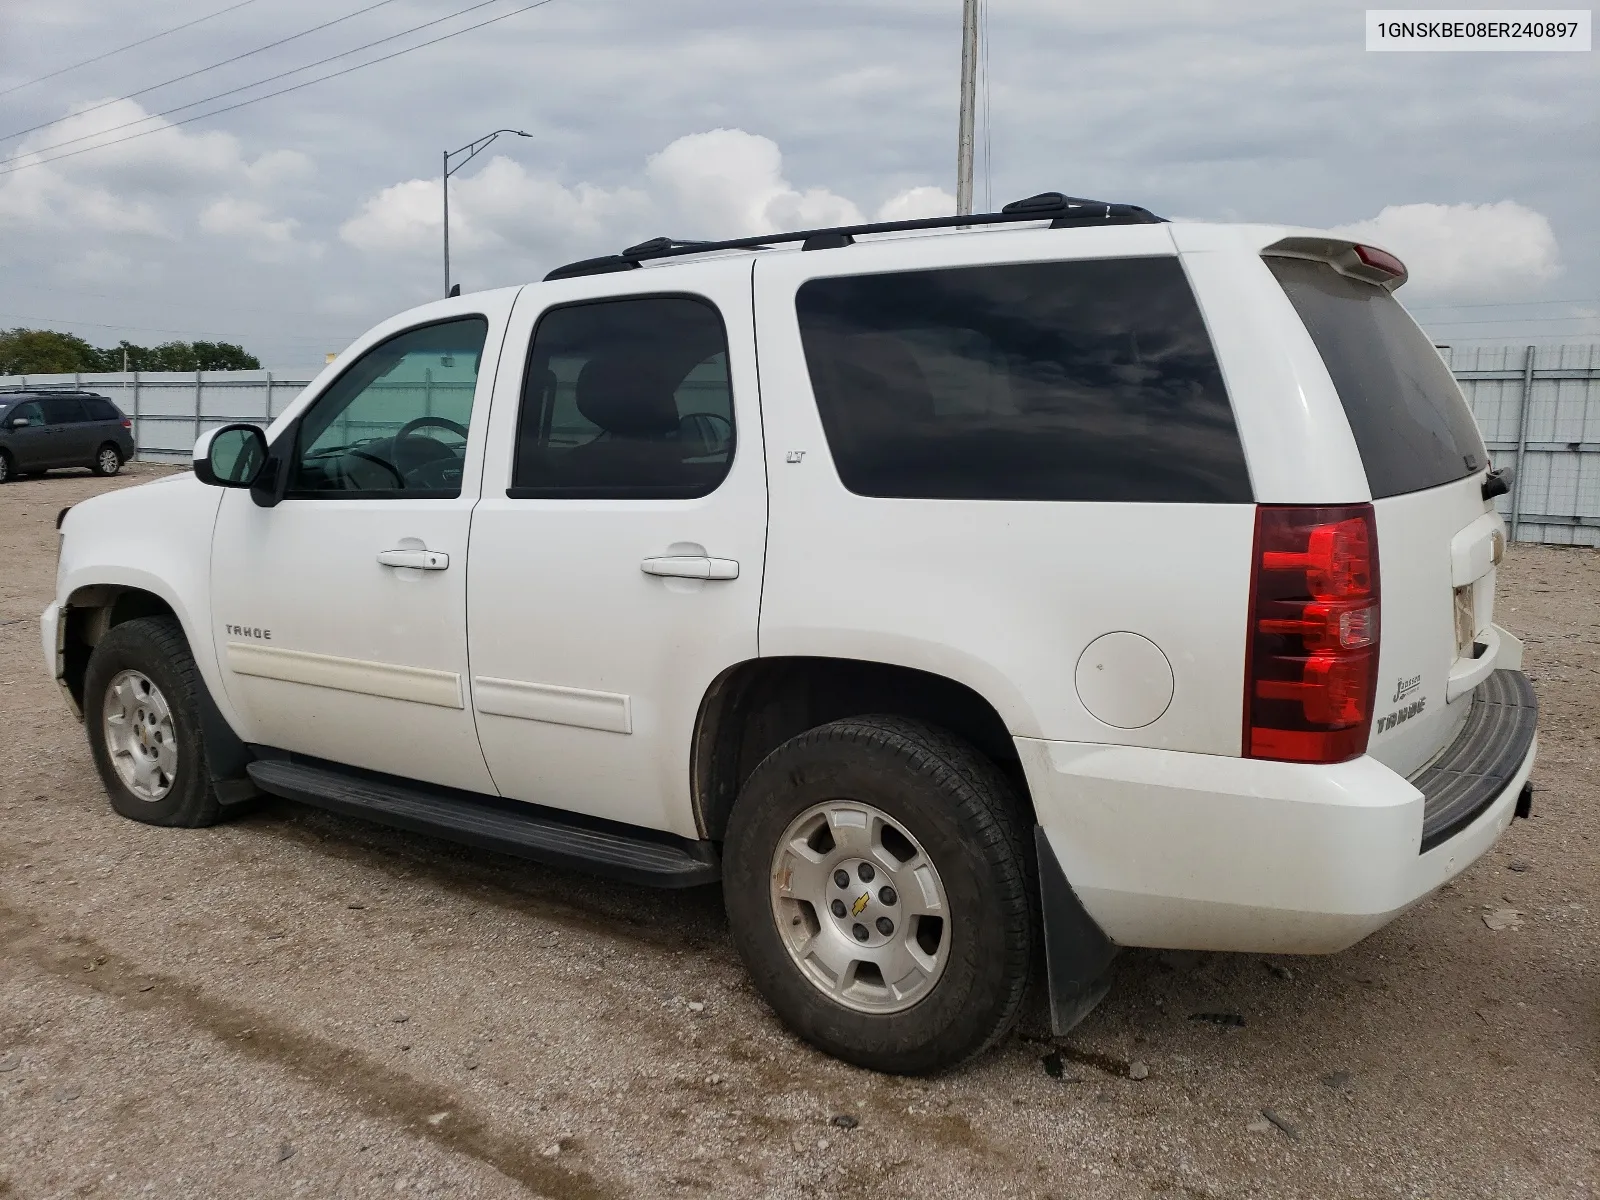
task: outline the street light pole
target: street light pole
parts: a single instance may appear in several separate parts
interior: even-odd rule
[[[449,243],[449,228],[448,181],[451,175],[458,171],[492,143],[500,134],[513,134],[524,138],[532,136],[524,131],[506,128],[497,130],[477,139],[454,151],[444,151],[442,159],[443,226],[444,294],[448,299],[451,293],[451,281]],[[466,155],[452,167],[451,160],[461,155]]]

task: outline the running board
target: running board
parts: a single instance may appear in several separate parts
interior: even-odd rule
[[[251,780],[264,792],[336,812],[492,851],[627,882],[667,888],[682,888],[712,883],[720,879],[720,862],[712,844],[628,830],[627,826],[559,813],[545,808],[410,782],[394,782],[341,768],[273,759],[252,761],[247,768]]]

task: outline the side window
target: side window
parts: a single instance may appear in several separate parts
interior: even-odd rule
[[[86,397],[84,401],[89,421],[101,421],[120,420],[121,415],[109,399],[97,396]]]
[[[1253,497],[1229,399],[1199,308],[1176,257],[1017,264],[819,279],[802,284],[795,299],[807,364],[830,451],[844,486],[861,496],[1056,501],[1250,502]]]
[[[483,317],[468,317],[413,329],[384,341],[361,356],[316,400],[301,419],[288,495],[304,498],[336,496],[447,498],[459,497],[475,390],[488,326]]]
[[[19,419],[26,419],[31,427],[38,427],[44,424],[44,415],[40,404],[36,400],[16,405],[10,412],[10,420],[14,422]]]
[[[52,425],[83,423],[86,419],[81,402],[75,398],[48,398],[41,402],[44,412],[45,423]]]
[[[710,494],[727,475],[735,446],[726,334],[719,311],[706,300],[682,296],[657,296],[586,303],[557,308],[543,315],[535,331],[524,381],[512,485],[507,494],[515,498],[691,498]]]

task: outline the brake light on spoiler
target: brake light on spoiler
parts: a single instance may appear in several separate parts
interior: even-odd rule
[[[1261,506],[1257,508],[1246,654],[1243,751],[1246,757],[1318,763],[1341,762],[1365,753],[1373,717],[1380,632],[1380,604],[1377,537],[1371,504],[1305,507]]]
[[[1408,272],[1403,262],[1393,254],[1378,247],[1325,236],[1294,235],[1282,239],[1262,249],[1263,256],[1298,258],[1325,263],[1342,275],[1372,283],[1392,292],[1407,282]]]

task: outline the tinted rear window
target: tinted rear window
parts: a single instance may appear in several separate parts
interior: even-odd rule
[[[1224,384],[1196,303],[1177,259],[1168,257],[988,266],[810,280],[798,290],[797,309],[809,370],[830,450],[845,487],[863,496],[1056,501],[1249,502],[1253,496]]]
[[[81,401],[76,398],[43,398],[42,403],[46,422],[51,425],[81,423],[87,419]]]
[[[1307,260],[1271,257],[1264,260],[1278,279],[1314,341],[1340,397],[1360,453],[1374,499],[1432,488],[1473,474],[1488,465],[1481,435],[1454,379],[1440,355],[1391,294],[1380,287],[1341,275],[1328,265]]]
[[[92,396],[85,398],[84,403],[90,420],[96,421],[121,420],[121,413],[109,399],[102,397]]]

